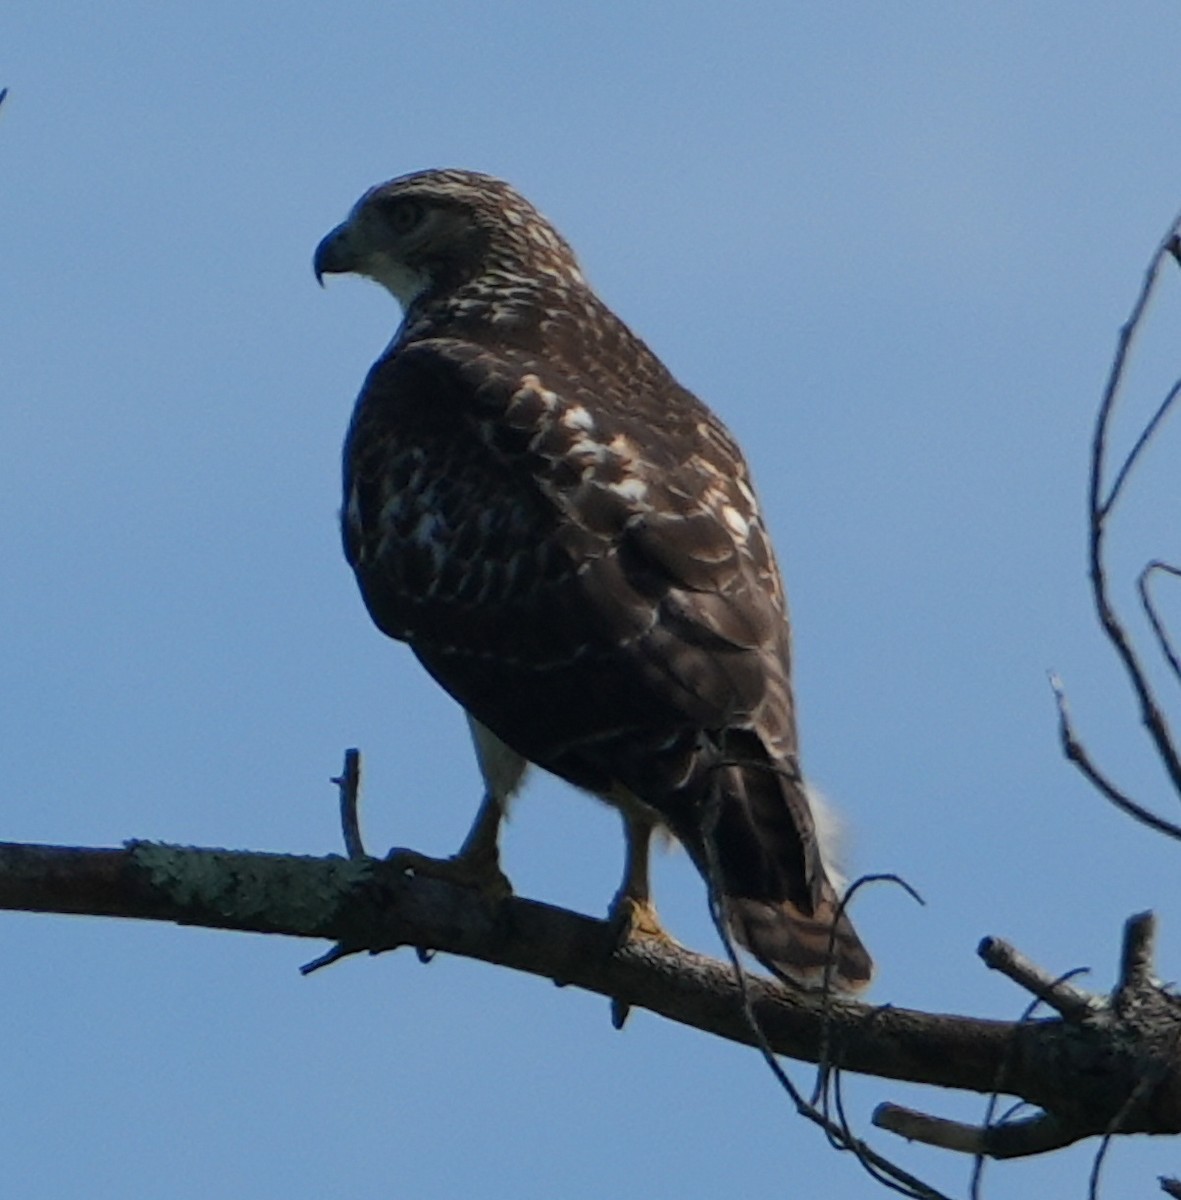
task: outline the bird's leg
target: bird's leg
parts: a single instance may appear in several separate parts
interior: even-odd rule
[[[499,829],[511,800],[522,784],[528,768],[528,762],[468,713],[468,720],[480,769],[486,785],[484,797],[472,825],[457,854],[448,859],[436,859],[411,851],[397,850],[389,857],[409,870],[477,890],[493,903],[512,895],[511,883],[501,869],[498,844]]]
[[[511,883],[501,869],[499,853],[499,830],[504,814],[502,802],[490,788],[485,794],[469,831],[457,853],[446,859],[434,858],[412,850],[398,848],[391,851],[387,859],[402,869],[479,891],[489,900],[498,901],[512,895]]]
[[[644,817],[625,810],[622,814],[624,824],[626,847],[625,869],[622,881],[609,909],[609,920],[616,929],[618,945],[623,945],[632,937],[638,935],[657,938],[670,942],[674,940],[663,927],[651,898],[650,879],[650,846],[653,829],[652,823]]]

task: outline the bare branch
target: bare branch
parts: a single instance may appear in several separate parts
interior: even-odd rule
[[[1157,929],[1155,916],[1150,910],[1130,917],[1125,924],[1120,963],[1120,970],[1115,992],[1118,1001],[1124,998],[1134,998],[1154,983],[1155,942]]]
[[[1175,219],[1152,258],[1130,316],[1121,329],[1113,362],[1105,387],[1093,435],[1088,495],[1089,515],[1089,570],[1094,604],[1103,629],[1121,661],[1138,700],[1142,719],[1175,789],[1181,796],[1181,758],[1138,656],[1110,600],[1105,558],[1106,522],[1138,458],[1181,392],[1181,381],[1173,386],[1153,415],[1117,473],[1113,485],[1105,492],[1106,462],[1110,425],[1124,379],[1128,358],[1167,257],[1177,257],[1181,216]],[[1119,794],[1118,789],[1101,787],[1110,800]],[[1086,760],[1085,756],[1071,759],[1082,769]],[[1083,770],[1097,784],[1096,774]],[[1140,807],[1120,805],[1128,812]]]
[[[1044,1111],[1021,1121],[1005,1119],[994,1123],[993,1116],[1000,1093],[1006,1089],[1008,1073],[1013,1064],[1015,1041],[999,1065],[983,1123],[976,1126],[935,1116],[893,1104],[881,1104],[873,1115],[875,1125],[909,1139],[975,1156],[969,1191],[974,1200],[978,1197],[986,1158],[1013,1158],[1038,1154],[1066,1146],[1079,1139],[1076,1126]],[[1101,1009],[1101,1001],[1067,984],[1069,979],[1081,973],[1078,968],[1056,979],[1001,939],[985,938],[977,951],[985,962],[1035,994],[1033,1000],[1025,1009],[1016,1027],[1024,1026],[1043,1002],[1058,1008],[1069,1020],[1080,1020]]]
[[[977,952],[986,965],[1002,973],[1067,1019],[1080,1020],[1091,1014],[1099,1004],[1094,996],[1070,985],[1065,976],[1053,977],[1005,941],[994,937],[986,937],[980,942]]]
[[[492,903],[482,893],[380,860],[245,853],[134,842],[119,850],[0,844],[0,908],[164,920],[189,925],[327,939],[351,950],[375,953],[403,946],[430,947],[573,985],[747,1046],[756,1043],[731,966],[658,939],[635,938],[620,946],[612,924],[514,896]],[[1102,1134],[1117,1119],[1120,1132],[1181,1132],[1181,1064],[1176,1049],[1181,1001],[1151,983],[1151,929],[1137,917],[1126,938],[1124,979],[1139,989],[1132,1004],[1073,1004],[1060,987],[1047,987],[1036,968],[1015,971],[1081,1019],[1004,1022],[868,1005],[832,995],[825,1000],[758,976],[744,979],[752,1014],[772,1053],[816,1063],[824,1052],[834,1068],[992,1094],[1003,1063],[1005,1091],[1047,1111],[1077,1138]],[[807,1104],[804,1115],[843,1136],[839,1127]],[[859,1141],[856,1148],[869,1162],[886,1161]]]
[[[1181,826],[1167,820],[1131,799],[1097,768],[1076,735],[1061,681],[1056,675],[1051,674],[1050,679],[1058,707],[1060,740],[1065,757],[1114,805],[1138,821],[1170,837],[1181,840]]]
[[[342,833],[348,857],[352,859],[366,858],[359,820],[359,804],[361,771],[359,750],[355,748],[346,749],[342,774],[330,780],[339,790]]]
[[[950,1150],[989,1158],[1004,1159],[1031,1156],[1062,1148],[1079,1140],[1076,1129],[1043,1112],[1020,1121],[992,1125],[976,1126],[933,1116],[886,1102],[874,1110],[873,1123],[878,1127],[913,1141]]]
[[[1138,576],[1137,585],[1143,607],[1157,640],[1160,649],[1175,676],[1181,681],[1181,660],[1174,649],[1170,638],[1152,600],[1149,588],[1149,580],[1154,573],[1165,573],[1181,579],[1181,568],[1159,560],[1155,560],[1148,563]]]
[[[1102,1129],[1094,1128],[1097,1096],[1084,1070],[1042,1112],[1024,1120],[991,1124],[992,1100],[983,1126],[972,1126],[893,1105],[878,1106],[873,1123],[912,1140],[976,1155],[971,1194],[977,1195],[984,1157],[1011,1157],[1046,1152],[1094,1134],[1103,1136],[1091,1172],[1091,1193],[1094,1197],[1107,1145],[1114,1134],[1131,1131],[1145,1108],[1177,1108],[1172,1079],[1180,1068],[1178,1049],[1181,1042],[1181,999],[1155,982],[1153,962],[1155,920],[1147,913],[1131,917],[1125,926],[1119,983],[1109,998],[1092,997],[1067,984],[1067,976],[1054,979],[999,939],[984,939],[980,949],[982,957],[1037,997],[1014,1028],[1008,1054],[1000,1063],[995,1087],[1031,1099],[1022,1086],[1013,1082],[1024,1072],[1026,1047],[1018,1040],[1022,1031],[1057,1029],[1078,1035],[1077,1043],[1067,1033],[1054,1068],[1060,1070],[1067,1058],[1078,1066],[1077,1051],[1096,1036],[1104,1041],[1109,1056],[1130,1037],[1137,1048],[1100,1087],[1107,1112]],[[1063,1012],[1065,1021],[1028,1022],[1036,1004],[1045,1001]],[[1104,1059],[1110,1068],[1115,1059]]]

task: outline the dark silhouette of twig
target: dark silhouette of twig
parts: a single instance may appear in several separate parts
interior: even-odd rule
[[[1058,707],[1060,739],[1064,755],[1068,761],[1074,763],[1085,777],[1114,805],[1138,821],[1175,839],[1181,840],[1181,826],[1167,820],[1133,800],[1115,785],[1094,763],[1074,730],[1062,684],[1056,675],[1051,674],[1050,679]]]
[[[853,1152],[859,1163],[875,1181],[912,1200],[951,1200],[945,1195],[875,1151],[854,1135],[844,1118],[843,1108],[839,1125],[805,1098],[779,1062],[754,1007],[748,975],[735,947],[726,918],[721,886],[721,871],[714,837],[721,799],[715,794],[703,813],[700,830],[705,858],[709,912],[737,984],[743,1017],[755,1046],[778,1083],[791,1100],[798,1114],[821,1128],[834,1148]],[[830,972],[826,969],[822,997],[824,1008],[822,1029],[828,1022]],[[828,1034],[824,1031],[817,1071],[827,1072]],[[830,937],[830,960],[832,953],[832,941]]]
[[[1169,665],[1174,675],[1181,681],[1181,662],[1174,648],[1170,637],[1154,605],[1149,588],[1149,581],[1154,573],[1165,573],[1177,578],[1181,578],[1181,568],[1159,560],[1153,560],[1146,565],[1138,577],[1137,585],[1143,607],[1157,640],[1159,649]]]
[[[339,788],[342,834],[349,858],[358,859],[366,857],[359,821],[359,803],[361,772],[359,751],[355,748],[346,749],[342,774],[332,778],[331,782]]]

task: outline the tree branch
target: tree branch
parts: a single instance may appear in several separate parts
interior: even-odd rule
[[[753,1041],[730,966],[661,940],[634,938],[621,948],[609,923],[517,896],[493,903],[474,891],[375,859],[315,858],[130,842],[125,848],[96,849],[0,843],[0,909],[173,921],[177,924],[332,940],[344,951],[377,953],[403,946],[442,951],[518,970],[600,994],[743,1045]],[[1104,1132],[1118,1116],[1120,1132],[1181,1133],[1181,1065],[1177,1051],[1180,1003],[1150,980],[1152,929],[1141,924],[1127,941],[1118,1003],[1082,999],[1075,989],[1055,993],[1070,1019],[1006,1022],[883,1007],[830,997],[826,1001],[763,978],[749,978],[751,1004],[770,1045],[779,1054],[872,1075],[991,1094],[998,1089],[1043,1108],[1054,1119],[1043,1127],[1072,1140]],[[1020,1134],[991,1133],[990,1154]],[[1028,966],[1019,973],[1038,986],[1039,973]]]
[[[1108,484],[1108,456],[1111,425],[1125,378],[1128,361],[1167,258],[1181,263],[1181,214],[1173,222],[1150,261],[1129,317],[1121,328],[1116,349],[1101,400],[1092,437],[1088,491],[1088,564],[1093,604],[1105,636],[1117,654],[1136,697],[1141,718],[1175,791],[1181,796],[1181,754],[1139,656],[1111,600],[1106,558],[1107,523],[1138,461],[1181,396],[1181,379],[1170,387]],[[1138,820],[1174,837],[1181,835],[1179,828],[1131,800],[1095,766],[1070,724],[1061,685],[1055,682],[1063,747],[1067,757],[1109,800]],[[1154,567],[1151,563],[1140,576],[1140,595],[1160,647],[1176,672],[1176,659],[1146,591],[1145,580]]]

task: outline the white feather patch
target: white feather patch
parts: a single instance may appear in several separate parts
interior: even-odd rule
[[[846,837],[846,824],[838,811],[814,784],[805,783],[805,792],[807,796],[815,830],[817,845],[824,871],[839,898],[843,896],[849,883],[842,862],[843,847]]]

